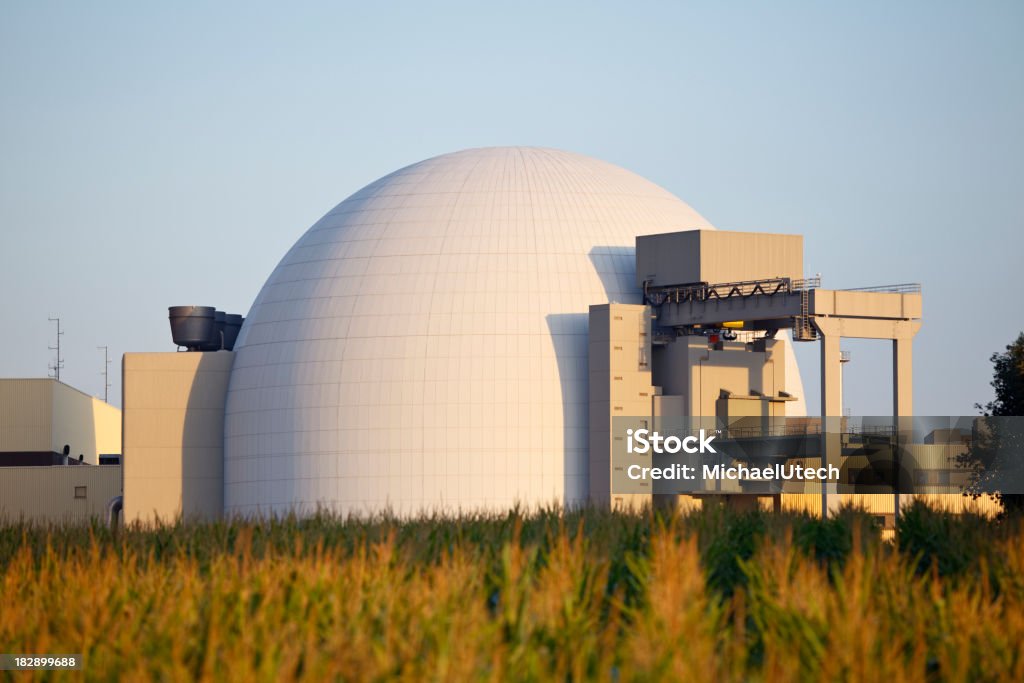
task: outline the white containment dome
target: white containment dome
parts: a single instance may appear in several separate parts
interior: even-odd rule
[[[307,512],[320,508],[343,514],[449,512],[582,502],[587,498],[588,423],[588,309],[591,304],[641,301],[634,282],[634,236],[712,226],[702,216],[664,189],[620,167],[576,154],[539,148],[483,148],[447,154],[405,167],[357,191],[311,227],[282,259],[258,295],[239,336],[226,407],[225,442],[225,513],[232,514]],[[786,348],[793,394],[803,396],[790,348]]]

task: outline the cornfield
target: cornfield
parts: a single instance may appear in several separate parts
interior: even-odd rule
[[[485,680],[710,681],[935,681],[1024,680],[1024,529],[1019,522],[944,513],[916,504],[902,516],[895,541],[883,541],[870,516],[851,508],[828,520],[788,514],[735,513],[713,506],[687,515],[579,510],[411,520],[318,517],[175,524],[159,528],[49,527],[12,523],[0,526],[0,653],[82,653],[83,671],[0,672],[12,680],[439,681]]]

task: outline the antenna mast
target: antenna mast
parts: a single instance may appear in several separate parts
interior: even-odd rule
[[[63,367],[63,358],[61,352],[61,337],[64,333],[61,330],[60,317],[48,317],[49,321],[57,323],[57,335],[56,346],[50,346],[48,349],[56,351],[56,361],[53,365],[49,366],[49,370],[54,374],[50,375],[55,378],[59,383],[60,379],[60,372]]]
[[[104,378],[104,401],[109,403],[108,396],[109,389],[111,385],[109,381],[109,366],[111,362],[109,358],[109,347],[105,345],[103,346],[97,346],[97,349],[101,349],[104,350],[104,357],[105,357],[103,369],[101,373]]]

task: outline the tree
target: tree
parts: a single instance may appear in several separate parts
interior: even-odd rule
[[[995,389],[995,400],[984,405],[976,404],[976,408],[981,409],[985,416],[1007,417],[1014,416],[1024,416],[1024,332],[1022,332],[1014,342],[1006,347],[1006,353],[994,353],[990,359],[994,366],[994,377],[990,385]]]
[[[993,495],[1001,504],[1005,514],[1024,512],[1024,494],[1020,474],[1024,466],[1019,459],[1024,457],[1024,331],[1002,353],[994,353],[990,359],[994,367],[992,386],[995,391],[995,399],[985,404],[974,404],[984,417],[977,420],[971,446],[965,454],[959,457],[959,465],[972,471],[972,481],[966,492],[976,498],[986,493]]]

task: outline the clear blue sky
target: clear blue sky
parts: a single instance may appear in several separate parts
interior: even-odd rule
[[[720,228],[804,232],[808,273],[822,272],[825,285],[839,288],[917,280],[924,285],[926,318],[915,348],[917,414],[970,414],[974,402],[991,398],[989,357],[1024,329],[1024,2],[489,3],[199,3],[7,2],[0,3],[0,376],[46,376],[54,330],[48,314],[64,319],[65,381],[94,394],[102,393],[100,344],[112,347],[115,401],[120,402],[120,353],[131,350],[171,350],[165,307],[194,302],[244,313],[281,255],[314,221],[343,198],[386,172],[430,156],[467,147],[512,144],[552,146],[606,159],[646,176],[684,199]],[[846,382],[846,405],[855,415],[890,412],[889,348],[882,342],[855,342]],[[817,404],[817,346],[798,348],[812,410]]]

